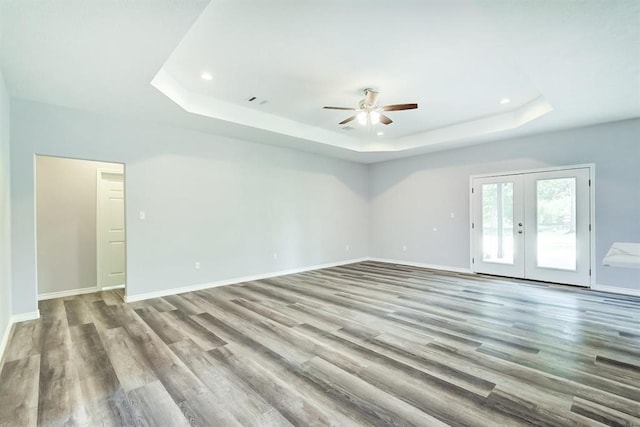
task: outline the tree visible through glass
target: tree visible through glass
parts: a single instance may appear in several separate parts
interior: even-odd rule
[[[536,180],[536,188],[537,260],[537,267],[552,268],[575,271],[577,266],[576,211],[576,177],[569,178]]]
[[[482,227],[483,261],[488,262],[494,262],[508,264],[513,264],[514,259],[513,234],[513,183],[509,182],[504,183],[482,184]]]

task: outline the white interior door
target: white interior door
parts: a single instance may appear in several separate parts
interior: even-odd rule
[[[99,172],[98,215],[97,228],[98,244],[98,263],[98,287],[100,288],[124,285],[126,281],[125,258],[125,233],[124,178],[122,173]]]
[[[473,272],[585,286],[590,286],[591,262],[590,174],[588,168],[568,169],[478,178],[472,180],[472,206],[473,210],[472,231],[473,241]]]

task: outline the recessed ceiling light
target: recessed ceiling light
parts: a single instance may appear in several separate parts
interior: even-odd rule
[[[212,74],[208,73],[209,72],[205,72],[201,74],[201,78],[204,80],[209,81],[211,81],[213,78]]]
[[[506,104],[510,103],[510,99],[508,98],[503,98],[500,100],[500,104]]]
[[[377,134],[379,136],[383,136],[384,134],[384,132],[380,131],[378,131]]]

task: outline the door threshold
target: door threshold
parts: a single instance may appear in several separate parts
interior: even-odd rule
[[[546,281],[540,280],[521,278],[517,277],[505,276],[489,274],[486,273],[472,272],[472,274],[485,277],[491,278],[495,278],[508,279],[517,281],[525,283],[536,283],[552,285],[569,286],[576,288],[585,289],[591,289],[591,285],[583,285],[566,283]]]

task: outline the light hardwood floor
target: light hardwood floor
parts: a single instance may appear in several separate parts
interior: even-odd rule
[[[362,263],[155,299],[124,305],[117,293],[100,293],[40,302],[41,319],[16,325],[0,374],[0,425],[58,425],[230,426],[237,425],[426,425],[633,425],[640,426],[640,299],[553,285],[440,272],[390,264]]]

